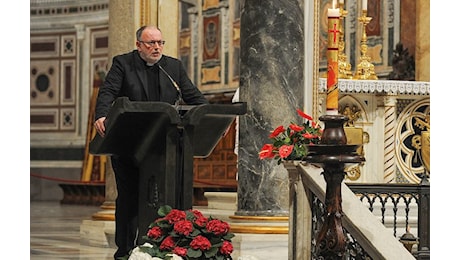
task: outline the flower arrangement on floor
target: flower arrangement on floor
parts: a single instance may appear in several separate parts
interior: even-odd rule
[[[229,232],[230,228],[228,223],[212,217],[205,217],[200,211],[192,209],[185,211],[174,209],[167,205],[159,208],[158,213],[160,217],[150,224],[147,234],[142,237],[146,240],[145,244],[137,247],[132,251],[128,259],[130,260],[147,259],[176,259],[199,260],[209,259],[216,260],[230,260],[233,247],[231,240],[235,235]]]
[[[300,124],[291,123],[287,128],[281,125],[274,129],[268,137],[273,142],[269,144],[264,144],[259,153],[259,159],[273,159],[278,160],[278,165],[284,160],[302,160],[308,154],[308,146],[312,144],[319,144],[322,133],[321,126],[314,122],[312,117],[297,109],[297,114],[303,118],[304,122]]]

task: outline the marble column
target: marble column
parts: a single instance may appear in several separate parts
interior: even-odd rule
[[[135,13],[126,13],[130,10],[134,12],[134,9],[132,1],[112,0],[109,6],[109,17],[117,17],[117,19],[109,19],[109,63],[111,66],[112,57],[125,52],[128,52],[135,48],[135,27],[133,18]],[[116,186],[114,174],[111,167],[110,158],[108,155],[106,170],[106,178],[105,201],[102,206],[103,209],[115,209],[115,200],[117,196]],[[109,215],[109,220],[113,217]]]
[[[107,156],[106,172],[105,179],[105,201],[101,206],[101,210],[92,215],[92,220],[83,220],[80,230],[82,244],[94,246],[111,247],[116,248],[115,243],[115,202],[117,195],[115,177],[110,162],[110,156]],[[109,66],[111,65],[112,59],[115,55],[131,51],[135,48],[135,35],[136,25],[134,19],[135,10],[133,1],[115,0],[111,0],[109,6],[109,47],[108,56]]]
[[[387,96],[384,101],[385,101],[384,124],[385,122],[384,135],[384,183],[390,183],[395,182],[396,175],[395,150],[395,139],[396,119],[396,96]]]
[[[238,172],[238,203],[236,215],[247,216],[289,216],[289,208],[288,173],[283,165],[279,165],[273,160],[260,160],[258,156],[261,147],[269,141],[268,136],[275,127],[301,121],[296,112],[297,108],[303,109],[304,94],[304,30],[303,1],[281,0],[271,0],[263,1],[263,6],[259,0],[247,0],[242,3],[241,13],[240,56],[240,100],[247,103],[248,107],[247,114],[240,117],[240,126]]]

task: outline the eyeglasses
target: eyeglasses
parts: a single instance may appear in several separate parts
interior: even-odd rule
[[[158,41],[150,41],[148,42],[144,41],[140,41],[138,42],[143,43],[147,46],[150,47],[154,47],[156,43],[157,44],[160,46],[164,45],[165,43],[165,41],[164,40],[160,40]]]

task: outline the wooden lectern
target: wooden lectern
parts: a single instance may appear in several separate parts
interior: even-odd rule
[[[229,104],[206,104],[194,106],[180,105],[176,107],[164,102],[131,102],[125,97],[115,100],[106,120],[106,133],[104,138],[97,134],[90,144],[90,153],[97,155],[116,155],[133,157],[140,169],[139,184],[139,221],[138,225],[140,237],[147,234],[149,224],[158,218],[157,211],[161,205],[169,205],[174,208],[184,210],[192,208],[193,188],[193,157],[208,157],[236,116],[246,114],[246,103],[241,102]]]

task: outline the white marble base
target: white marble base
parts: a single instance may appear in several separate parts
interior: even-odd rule
[[[267,259],[274,260],[284,260],[288,259],[288,235],[286,234],[238,234],[233,238],[232,243],[234,247],[234,251],[232,254],[232,258],[236,260],[263,260]]]
[[[205,192],[204,195],[207,199],[208,203],[207,209],[219,209],[233,211],[233,212],[237,211],[237,193],[235,192]]]
[[[83,220],[80,226],[80,232],[81,244],[90,246],[101,247],[105,247],[116,248],[114,241],[115,225],[114,221],[87,220]]]

